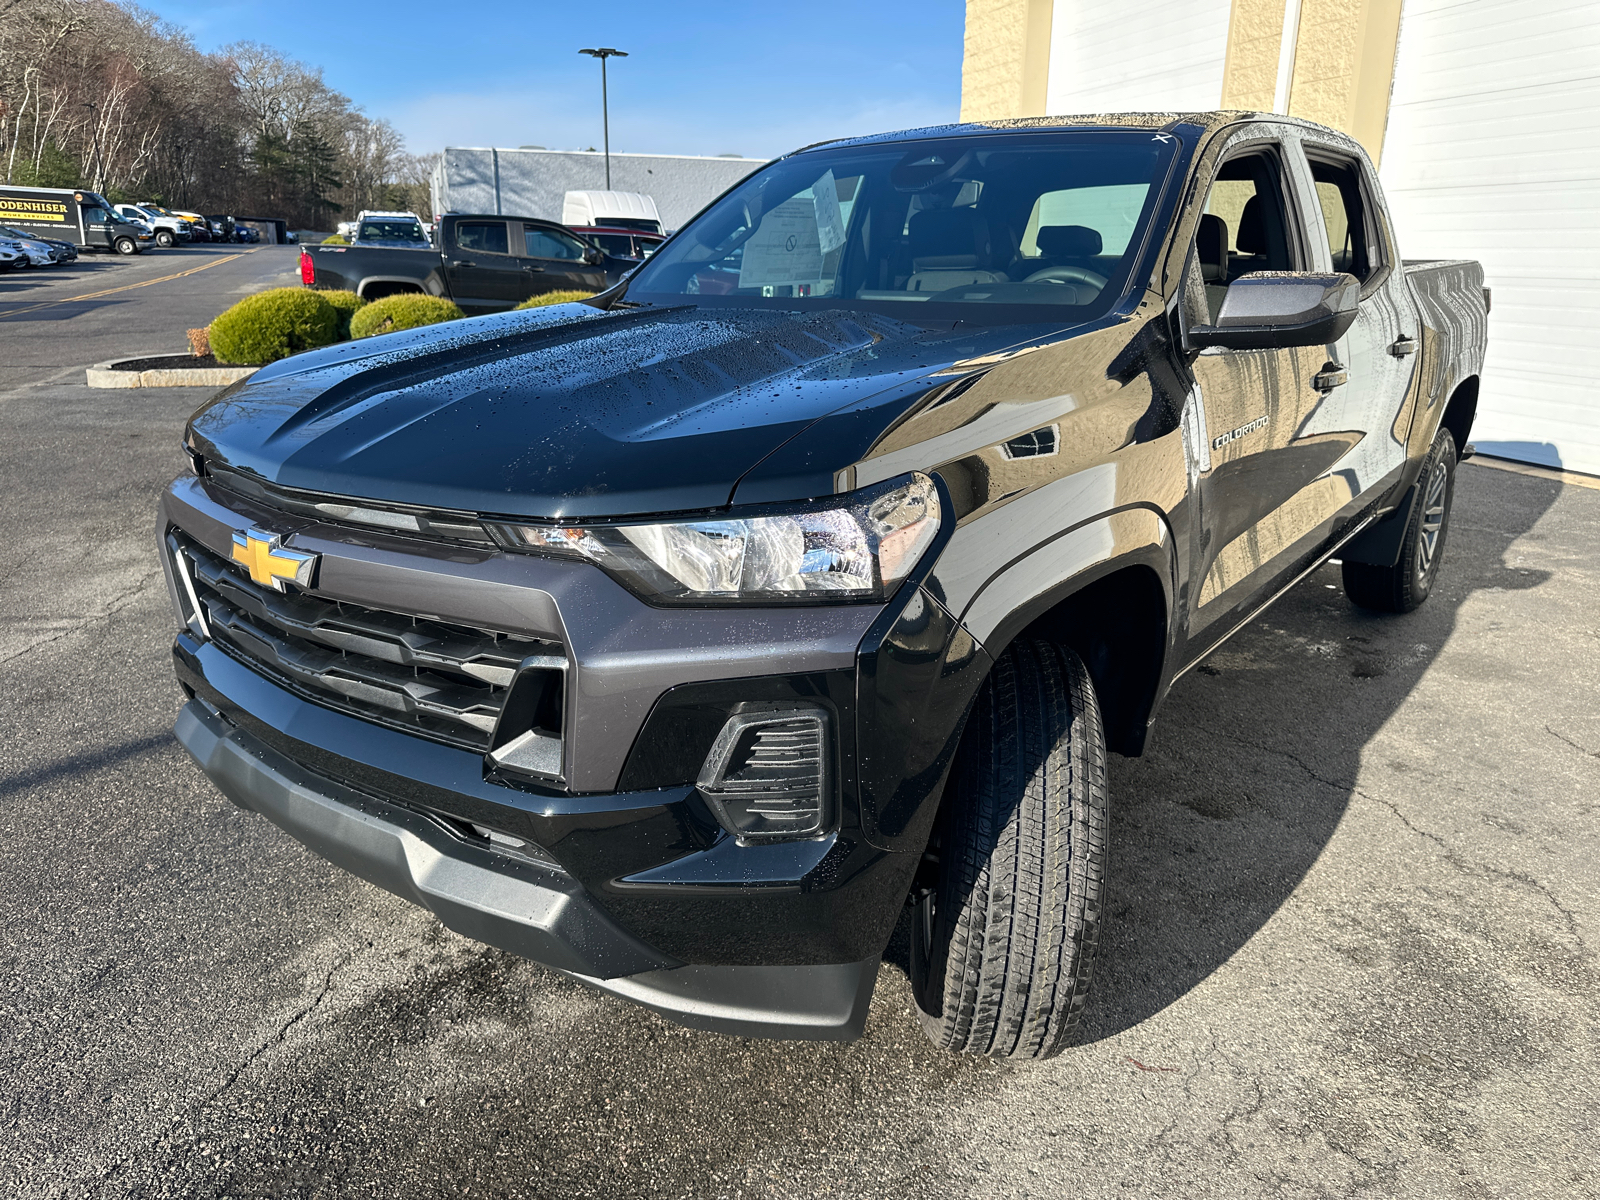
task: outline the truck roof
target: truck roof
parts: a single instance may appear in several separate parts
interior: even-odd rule
[[[1262,121],[1289,124],[1333,134],[1344,140],[1348,136],[1318,123],[1279,114],[1245,110],[1213,110],[1194,112],[1136,112],[1060,115],[1006,118],[907,129],[862,136],[826,140],[801,147],[796,153],[826,146],[862,146],[903,141],[982,135],[1006,131],[1062,129],[1144,129],[1169,130],[1181,125],[1197,126],[1208,131],[1245,121]]]

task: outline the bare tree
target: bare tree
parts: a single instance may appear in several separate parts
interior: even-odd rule
[[[90,186],[115,198],[154,199],[177,207],[272,214],[299,224],[326,227],[337,213],[405,201],[416,210],[414,164],[398,132],[386,121],[369,117],[325,82],[321,71],[256,42],[239,42],[214,55],[200,52],[185,32],[131,3],[114,0],[0,0],[0,171],[7,182],[53,186]]]

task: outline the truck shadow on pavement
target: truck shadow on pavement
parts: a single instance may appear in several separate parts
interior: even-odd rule
[[[1324,565],[1178,683],[1163,708],[1143,759],[1111,758],[1112,822],[1108,918],[1082,1043],[1110,1037],[1142,1022],[1178,1000],[1225,963],[1279,911],[1324,850],[1352,802],[1373,802],[1357,785],[1363,770],[1400,778],[1427,767],[1390,751],[1373,758],[1368,745],[1407,699],[1455,628],[1463,604],[1477,594],[1537,588],[1550,573],[1515,569],[1504,560],[1510,543],[1533,528],[1561,491],[1558,483],[1467,466],[1461,468],[1442,576],[1425,605],[1409,615],[1373,614],[1353,606],[1343,594],[1338,566]]]

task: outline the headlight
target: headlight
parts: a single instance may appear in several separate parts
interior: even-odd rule
[[[657,604],[770,604],[884,600],[909,573],[938,533],[941,505],[932,480],[920,473],[826,502],[781,510],[764,509],[739,518],[679,520],[653,523],[590,525],[578,527],[502,524],[491,527],[505,549],[585,559],[594,562],[642,597]]]

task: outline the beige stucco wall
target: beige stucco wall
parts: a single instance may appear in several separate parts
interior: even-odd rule
[[[1045,114],[1053,5],[1052,0],[967,0],[960,119],[966,121]]]
[[[1219,108],[1259,111],[1272,111],[1274,105],[1285,11],[1284,0],[1233,0],[1229,27],[1227,59]]]
[[[1286,112],[1337,127],[1360,139],[1376,161],[1380,156],[1386,123],[1402,0],[1302,0],[1298,5],[1280,0],[1232,0],[1222,92],[1215,102],[1218,108],[1273,111],[1280,94],[1287,94]],[[1049,0],[966,0],[961,120],[1044,114],[1054,4]],[[1283,53],[1286,12],[1298,25],[1290,30],[1294,53],[1288,60]],[[1289,78],[1279,80],[1283,68],[1290,70]]]
[[[1359,140],[1376,161],[1380,157],[1387,116],[1400,18],[1401,0],[1302,0],[1289,103],[1289,113],[1344,130]]]

